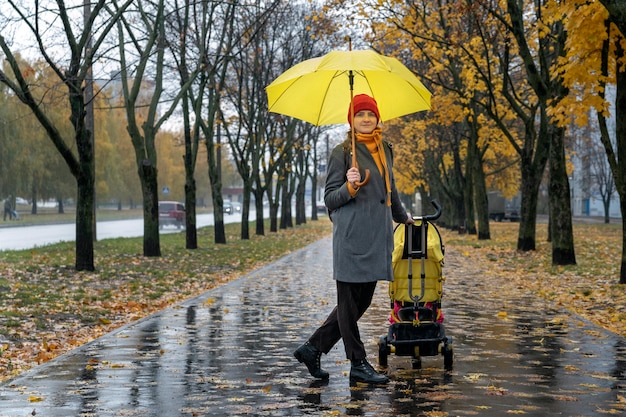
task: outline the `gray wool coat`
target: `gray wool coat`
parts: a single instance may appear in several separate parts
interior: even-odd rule
[[[393,247],[393,221],[404,224],[409,218],[399,198],[393,174],[393,157],[390,143],[384,141],[385,154],[390,171],[391,193],[391,206],[387,206],[385,181],[366,145],[357,142],[356,150],[358,167],[364,179],[365,169],[370,169],[370,181],[360,188],[353,198],[347,188],[346,172],[350,168],[352,159],[350,152],[341,144],[334,148],[329,159],[324,198],[333,226],[333,279],[339,281],[353,283],[363,283],[384,280],[393,282],[393,273],[391,264]]]

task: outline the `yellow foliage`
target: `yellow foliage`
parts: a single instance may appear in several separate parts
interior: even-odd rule
[[[563,100],[550,109],[550,113],[563,125],[575,123],[579,126],[585,126],[588,122],[589,110],[598,111],[608,115],[608,104],[599,96],[603,91],[603,84],[614,82],[614,70],[609,74],[608,78],[601,75],[601,54],[604,41],[610,38],[605,23],[609,14],[600,2],[589,2],[585,0],[575,0],[573,1],[553,3],[550,10],[555,19],[560,15],[568,17],[563,21],[568,34],[566,42],[566,55],[559,60],[555,69],[558,75],[562,78],[564,85],[570,89],[570,94]],[[611,51],[608,57],[613,57],[618,31],[613,27],[611,31]],[[616,62],[611,62],[608,68],[615,68]]]

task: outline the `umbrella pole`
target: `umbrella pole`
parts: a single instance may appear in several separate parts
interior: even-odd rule
[[[352,167],[358,168],[357,158],[356,153],[356,145],[355,130],[353,125],[354,117],[353,89],[354,77],[352,70],[349,71],[350,95],[350,111],[351,119],[351,135],[352,157]],[[365,177],[363,181],[359,181],[355,182],[355,186],[360,187],[365,185],[369,182],[370,174],[370,170],[366,168],[365,173]]]

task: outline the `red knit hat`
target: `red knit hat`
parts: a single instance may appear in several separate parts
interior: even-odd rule
[[[376,114],[377,121],[380,121],[380,114],[377,106],[377,102],[371,97],[365,94],[360,94],[353,97],[354,109],[354,114],[356,114],[360,111],[365,110],[369,110]],[[350,107],[349,105],[348,114],[348,123],[351,124],[352,120],[351,121],[352,116]]]

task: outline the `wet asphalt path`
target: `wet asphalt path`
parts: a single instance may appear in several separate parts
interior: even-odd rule
[[[0,416],[155,416],[430,416],[499,416],[520,414],[526,416],[601,416],[626,414],[626,341],[532,298],[498,290],[497,283],[485,281],[473,259],[450,251],[446,254],[444,300],[447,334],[453,337],[455,357],[453,372],[443,372],[443,357],[424,357],[422,370],[412,370],[409,358],[389,356],[391,384],[382,387],[350,386],[348,379],[349,367],[340,344],[321,360],[324,368],[332,374],[328,382],[314,381],[291,354],[334,306],[334,283],[331,278],[331,241],[327,238],[227,285],[121,329],[0,385]],[[377,338],[386,333],[388,301],[385,284],[380,284],[373,304],[359,324],[372,364],[377,363]]]

